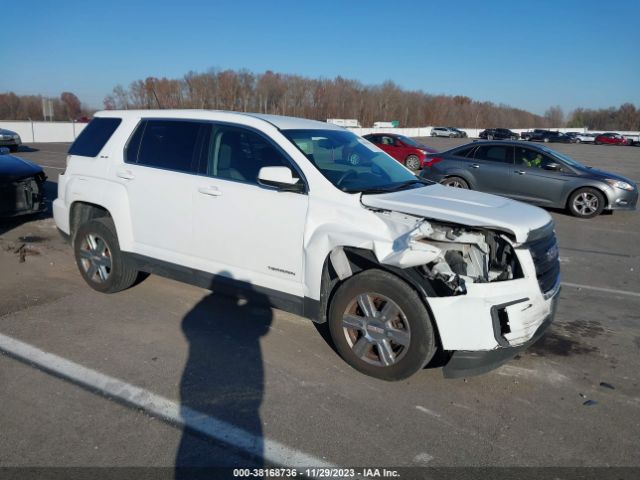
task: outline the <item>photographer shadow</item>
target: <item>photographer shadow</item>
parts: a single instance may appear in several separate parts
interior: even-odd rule
[[[253,290],[243,298],[229,296],[218,288],[198,303],[182,320],[182,331],[189,344],[189,352],[180,383],[181,406],[183,418],[193,414],[194,410],[224,423],[232,426],[246,431],[253,444],[251,455],[218,442],[185,427],[176,456],[176,478],[192,478],[193,469],[212,467],[259,467],[263,465],[263,438],[260,411],[264,390],[264,371],[260,341],[261,337],[267,334],[272,321],[272,311],[267,297]],[[224,431],[218,431],[215,436],[224,436]]]

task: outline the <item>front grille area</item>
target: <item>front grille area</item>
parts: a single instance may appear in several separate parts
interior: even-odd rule
[[[559,251],[557,242],[554,233],[542,238],[531,242],[527,245],[532,255],[535,266],[537,278],[541,291],[545,294],[552,290],[555,285],[560,272]]]

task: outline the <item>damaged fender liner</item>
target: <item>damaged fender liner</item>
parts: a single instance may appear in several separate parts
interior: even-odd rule
[[[552,322],[555,314],[557,303],[558,295],[556,294],[552,301],[551,313],[547,316],[543,322],[538,328],[530,340],[523,344],[513,347],[502,347],[487,351],[455,351],[448,362],[443,368],[443,376],[446,378],[459,378],[476,376],[486,373],[499,367],[510,360],[519,353],[525,350],[538,341],[543,335]]]

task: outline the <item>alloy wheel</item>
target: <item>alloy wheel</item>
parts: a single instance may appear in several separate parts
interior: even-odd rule
[[[460,180],[454,179],[450,179],[445,181],[442,184],[449,187],[466,189],[466,187]]]
[[[573,202],[573,207],[580,215],[585,216],[592,214],[598,210],[599,204],[599,199],[594,194],[587,192],[583,192],[576,196]]]
[[[397,363],[406,355],[411,341],[411,334],[409,324],[404,313],[397,304],[388,298],[380,294],[370,292],[360,294],[351,301],[343,315],[342,322],[343,330],[347,343],[357,357],[366,362],[373,365],[386,367]]]
[[[111,273],[111,268],[112,264],[111,253],[107,244],[102,238],[94,234],[88,234],[83,237],[79,250],[80,258],[80,262],[87,277],[91,280],[98,283],[102,283],[107,281]]]

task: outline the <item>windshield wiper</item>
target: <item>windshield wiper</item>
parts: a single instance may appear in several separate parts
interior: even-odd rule
[[[408,187],[416,184],[431,185],[434,183],[425,179],[416,179],[411,180],[383,187],[379,187],[367,188],[359,190],[362,194],[373,194],[388,193],[403,190]]]

